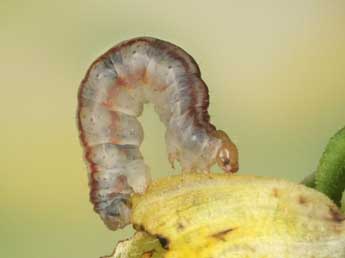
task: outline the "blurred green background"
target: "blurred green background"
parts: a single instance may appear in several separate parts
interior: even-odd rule
[[[316,168],[317,162],[329,137],[345,124],[345,0],[325,1],[312,0],[258,1],[188,1],[180,0],[170,1],[92,0],[74,1],[37,1],[2,0],[0,4],[0,139],[1,143],[0,218],[0,257],[27,258],[97,257],[110,253],[118,240],[129,235],[132,229],[115,232],[108,231],[93,210],[88,200],[87,178],[75,122],[76,98],[78,86],[88,67],[95,58],[118,42],[132,37],[144,35],[158,37],[172,42],[184,48],[197,60],[210,90],[210,114],[214,124],[228,132],[239,147],[241,162],[240,173],[283,177],[297,182]],[[166,156],[164,141],[164,129],[149,104],[141,119],[146,133],[142,150],[155,178],[179,172],[170,169]]]

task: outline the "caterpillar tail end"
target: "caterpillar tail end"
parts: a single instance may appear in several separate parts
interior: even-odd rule
[[[131,216],[132,204],[131,199],[133,193],[140,194],[144,193],[151,180],[149,169],[142,160],[138,160],[130,163],[127,168],[128,168],[126,176],[118,176],[118,184],[113,185],[108,189],[102,189],[106,191],[110,189],[110,192],[105,198],[92,198],[94,204],[95,210],[100,216],[107,228],[111,230],[116,230],[124,227],[131,223]],[[121,185],[122,191],[120,192],[112,191],[112,189],[117,186]]]
[[[131,209],[131,205],[129,197],[127,198],[129,199],[116,199],[108,206],[103,210],[96,210],[96,211],[100,216],[107,228],[114,231],[118,229],[123,228],[129,224],[130,223]]]

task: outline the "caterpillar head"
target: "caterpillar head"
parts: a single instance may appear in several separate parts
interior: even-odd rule
[[[217,130],[215,134],[216,137],[221,140],[222,143],[217,153],[216,160],[218,166],[222,168],[225,172],[229,173],[233,173],[237,172],[239,168],[238,159],[238,151],[236,145],[233,143],[225,132],[221,130]]]

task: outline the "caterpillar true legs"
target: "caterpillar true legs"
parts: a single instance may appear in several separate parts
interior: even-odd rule
[[[137,118],[141,113],[146,102],[152,102],[161,120],[167,128],[166,139],[169,161],[173,164],[175,160],[179,161],[183,171],[209,171],[210,167],[216,163],[226,172],[234,172],[238,170],[238,154],[236,146],[224,132],[216,129],[210,122],[208,111],[209,99],[207,86],[201,78],[199,67],[190,55],[180,48],[170,43],[153,38],[141,37],[120,43],[100,57],[91,65],[79,88],[77,116],[81,142],[84,148],[89,171],[90,197],[96,211],[111,230],[122,227],[129,223],[130,215],[130,196],[132,192],[143,192],[150,181],[149,169],[144,163],[139,148],[143,139],[143,130]]]

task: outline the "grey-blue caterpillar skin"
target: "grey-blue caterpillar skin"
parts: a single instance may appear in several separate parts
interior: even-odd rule
[[[175,160],[179,161],[183,171],[209,171],[210,167],[216,162],[227,172],[235,172],[238,168],[238,155],[237,148],[224,132],[216,129],[210,122],[210,118],[208,112],[209,98],[207,86],[201,78],[199,67],[192,57],[182,49],[168,42],[153,38],[145,37],[140,37],[123,42],[110,49],[93,63],[88,70],[80,86],[78,97],[78,106],[77,117],[80,134],[80,139],[85,151],[85,157],[89,172],[90,197],[95,209],[109,228],[114,230],[128,224],[130,219],[130,197],[133,192],[143,193],[150,181],[150,175],[148,167],[144,162],[139,148],[143,140],[143,129],[137,118],[141,115],[145,103],[150,102],[154,104],[155,110],[166,127],[166,141],[169,160],[173,166]]]

